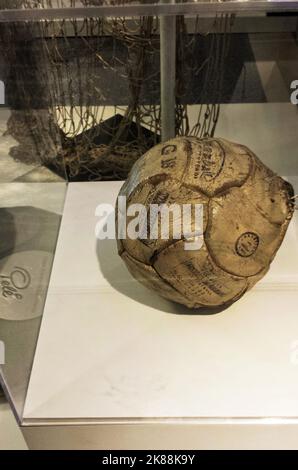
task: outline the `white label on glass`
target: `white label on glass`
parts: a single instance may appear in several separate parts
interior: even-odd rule
[[[37,317],[41,315],[43,310],[49,279],[52,262],[52,254],[42,251],[24,251],[22,252],[14,253],[7,257],[0,260],[0,318],[7,320],[25,320]]]

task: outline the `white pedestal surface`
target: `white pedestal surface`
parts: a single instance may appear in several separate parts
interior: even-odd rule
[[[107,445],[111,448],[159,447],[176,448],[208,448],[213,445],[207,439],[215,439],[214,447],[276,446],[293,446],[298,427],[298,228],[296,215],[291,223],[284,241],[266,277],[241,299],[223,312],[213,315],[202,315],[162,299],[133,280],[117,253],[115,240],[98,241],[95,236],[96,208],[100,203],[114,203],[121,183],[100,182],[96,183],[73,183],[69,185],[49,289],[23,416],[25,432],[36,448],[43,445],[34,434],[43,425],[54,426],[48,446],[97,448]],[[74,429],[75,437],[60,439],[64,425]],[[290,181],[298,188],[298,177],[291,177]]]

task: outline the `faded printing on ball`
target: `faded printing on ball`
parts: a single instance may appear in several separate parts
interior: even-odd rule
[[[236,301],[265,275],[284,237],[294,210],[292,186],[265,166],[247,147],[219,138],[179,137],[153,147],[135,163],[119,194],[126,197],[127,204],[141,204],[148,208],[153,204],[192,204],[201,204],[203,208],[202,246],[197,250],[185,250],[185,236],[175,240],[171,231],[169,238],[146,239],[141,237],[134,239],[127,237],[117,240],[119,253],[133,277],[162,296],[191,308],[227,306]],[[182,224],[179,216],[172,224]],[[148,225],[151,221],[145,218],[143,222]],[[127,216],[127,225],[131,218]]]

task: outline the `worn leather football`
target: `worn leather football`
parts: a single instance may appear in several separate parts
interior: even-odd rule
[[[125,220],[121,211],[116,210],[117,224],[124,230],[126,238],[118,235],[118,251],[133,277],[165,298],[194,308],[226,306],[237,300],[264,276],[283,240],[294,210],[293,189],[291,185],[266,167],[254,153],[245,146],[219,138],[208,138],[180,137],[158,145],[151,149],[136,162],[118,195],[126,197],[127,207],[135,203],[144,205],[149,210],[152,204],[192,204],[203,204],[203,220],[200,249],[192,250],[185,249],[185,239],[199,237],[195,231],[187,237],[182,233],[180,239],[174,238],[174,230],[170,231],[168,240],[159,236],[155,239],[146,238],[144,234],[149,232],[151,220],[148,215],[142,219],[139,236],[134,239],[127,236],[127,227],[134,217],[128,215]],[[173,215],[173,226],[181,224],[181,216]]]

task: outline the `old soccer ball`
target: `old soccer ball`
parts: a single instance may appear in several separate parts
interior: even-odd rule
[[[283,239],[294,210],[293,187],[270,170],[245,146],[219,138],[208,138],[180,137],[158,145],[151,149],[136,162],[118,196],[126,196],[126,215],[122,206],[119,211],[119,197],[116,213],[118,251],[133,277],[162,296],[192,308],[226,306],[237,300],[265,275]],[[191,242],[200,235],[195,230],[187,235],[182,232],[179,239],[174,229],[170,230],[168,238],[160,236],[153,238],[149,236],[152,220],[161,225],[161,214],[156,212],[153,218],[148,216],[150,207],[168,206],[174,204],[181,206],[187,204],[203,208],[203,220],[200,249],[186,249],[186,241]],[[128,209],[133,204],[141,204],[148,212],[136,221]],[[183,210],[180,215],[176,213],[171,215],[172,227],[181,226]],[[137,229],[136,236],[129,236],[128,229],[132,222]]]

